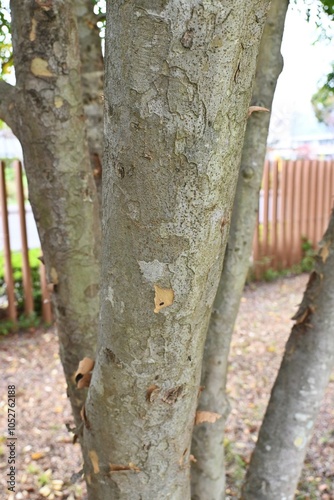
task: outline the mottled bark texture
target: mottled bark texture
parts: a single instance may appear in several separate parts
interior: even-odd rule
[[[116,0],[108,3],[106,47],[105,120],[106,153],[103,174],[103,224],[101,322],[96,362],[85,408],[84,442],[91,460],[84,468],[90,497],[95,500],[138,499],[152,500],[161,499],[190,499],[190,445],[198,395],[203,347],[212,305],[218,286],[227,235],[228,221],[234,196],[257,53],[268,6],[268,1],[236,2],[188,0]]]
[[[102,175],[103,131],[103,82],[104,68],[101,44],[100,31],[97,25],[97,17],[94,13],[92,0],[73,0],[73,4],[74,12],[77,17],[78,35],[80,51],[81,67],[81,76],[82,92],[84,111],[87,123],[87,134],[90,159],[94,177],[98,192],[99,200],[101,207]]]
[[[321,243],[314,270],[311,274],[303,299],[298,311],[294,317],[296,321],[286,346],[282,363],[272,391],[270,401],[260,431],[255,450],[252,456],[243,491],[242,499],[251,500],[292,500],[302,468],[308,443],[311,437],[314,424],[330,375],[334,367],[334,210],[329,225]]]
[[[55,1],[11,0],[13,46],[15,69],[17,82],[14,88],[2,82],[1,116],[12,128],[22,145],[29,188],[29,194],[41,241],[49,282],[53,284],[53,302],[59,334],[61,358],[66,376],[70,398],[77,424],[81,421],[79,413],[83,404],[84,393],[76,390],[73,378],[79,360],[85,356],[94,357],[98,320],[99,296],[99,262],[100,230],[96,190],[90,166],[83,110],[80,77],[80,59],[75,18],[71,10],[71,2]]]
[[[262,178],[270,116],[268,112],[254,112],[248,119],[237,187],[233,208],[230,231],[224,261],[224,266],[210,321],[204,352],[201,383],[204,388],[199,399],[199,410],[207,408],[224,416],[214,424],[204,423],[193,430],[192,452],[198,461],[193,465],[192,482],[192,499],[220,500],[225,497],[224,434],[225,423],[229,412],[229,405],[225,390],[227,373],[229,348],[241,297],[249,266],[254,231],[258,209],[258,196]],[[254,106],[271,108],[277,80],[282,68],[282,58],[280,50],[288,1],[272,0],[261,42],[251,103]]]

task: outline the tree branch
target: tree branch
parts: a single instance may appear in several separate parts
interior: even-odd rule
[[[8,83],[3,80],[0,80],[0,119],[4,121],[13,130],[16,135],[18,135],[18,122],[17,117],[19,116],[18,109],[18,92],[16,87]]]

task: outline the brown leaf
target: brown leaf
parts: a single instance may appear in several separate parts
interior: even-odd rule
[[[85,427],[88,429],[90,429],[90,424],[86,415],[85,406],[84,404],[80,412],[80,414],[81,418],[84,423]]]
[[[92,376],[92,374],[90,373],[88,373],[84,375],[77,381],[77,388],[80,389],[87,387],[89,387]]]
[[[259,106],[250,106],[248,110],[248,117],[254,112],[258,111],[259,112],[264,111],[269,112],[269,109]]]
[[[151,402],[153,402],[157,398],[159,391],[160,393],[160,389],[157,385],[153,384],[149,386],[146,392],[146,401]]]
[[[190,462],[196,463],[197,461],[197,459],[193,456],[195,455],[190,454],[189,458]]]
[[[99,465],[98,456],[95,450],[90,450],[88,453],[90,459],[92,463],[94,472],[95,474],[99,473],[100,469],[99,470]]]
[[[139,472],[142,470],[139,468],[131,462],[130,461],[128,465],[114,464],[109,464],[110,472],[115,472],[131,470],[132,471]]]
[[[195,421],[195,425],[199,425],[199,424],[207,422],[210,423],[214,423],[223,416],[219,414],[214,412],[204,411],[197,411],[196,414]]]
[[[322,259],[323,262],[325,263],[329,255],[330,243],[328,240],[320,250],[320,255]]]
[[[31,459],[36,461],[39,460],[45,456],[45,453],[43,452],[35,452],[31,454]]]
[[[160,288],[159,286],[155,285],[154,286],[155,292],[155,296],[154,300],[155,306],[154,312],[157,313],[162,309],[167,307],[173,304],[174,300],[174,291],[171,289]]]
[[[95,362],[91,358],[85,357],[79,363],[78,368],[74,376],[76,384],[77,384],[77,388],[88,387],[90,383],[91,377],[91,373],[94,367]]]

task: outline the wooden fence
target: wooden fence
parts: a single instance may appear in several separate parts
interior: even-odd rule
[[[302,240],[308,240],[315,250],[329,221],[330,212],[333,207],[334,189],[334,162],[299,160],[295,161],[265,162],[262,187],[259,199],[259,214],[253,242],[253,268],[256,279],[260,279],[268,268],[279,270],[289,268],[302,260]],[[22,268],[24,291],[25,314],[30,315],[33,311],[33,298],[27,239],[25,204],[22,179],[22,168],[20,162],[15,161],[13,165],[15,173],[16,198],[19,211],[20,228],[22,247]],[[0,204],[4,245],[5,275],[8,305],[7,316],[15,322],[17,315],[13,271],[11,263],[11,253],[5,175],[5,165],[1,161],[0,176]],[[46,283],[44,267],[41,263],[40,269],[43,310],[43,319],[47,322],[51,322],[52,318],[50,299]]]
[[[24,312],[27,317],[34,312],[34,306],[31,271],[29,260],[29,253],[27,239],[25,200],[23,185],[22,166],[19,161],[14,161],[12,167],[15,173],[15,196],[18,208],[20,227],[14,229],[20,231],[21,239],[22,267],[22,274],[24,297]],[[2,230],[4,259],[5,267],[4,271],[6,287],[7,301],[7,317],[14,322],[17,320],[17,307],[15,293],[15,287],[11,257],[11,251],[9,222],[7,200],[7,192],[5,176],[5,163],[0,161],[0,199]],[[42,315],[45,322],[51,323],[52,319],[52,313],[49,293],[46,284],[46,279],[44,266],[41,262],[40,267],[40,283],[42,294]]]
[[[303,256],[302,247],[302,241],[308,241],[315,250],[328,224],[334,197],[334,161],[303,160],[295,161],[265,162],[261,193],[260,192],[258,221],[256,228],[253,245],[253,266],[256,278],[260,279],[265,271],[269,268],[276,270],[290,268],[294,265],[300,263]]]

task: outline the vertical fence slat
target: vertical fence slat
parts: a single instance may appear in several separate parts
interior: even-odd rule
[[[1,160],[0,165],[0,199],[1,209],[2,225],[4,241],[4,249],[5,271],[5,279],[7,291],[8,307],[8,318],[16,322],[17,314],[15,300],[14,286],[13,273],[11,261],[11,256],[10,239],[8,219],[7,196],[5,177],[5,164]]]
[[[295,163],[292,161],[287,161],[287,188],[286,211],[286,225],[285,223],[286,231],[286,240],[289,246],[287,250],[287,256],[286,254],[287,262],[287,266],[290,267],[293,263],[293,254],[294,252],[292,247],[293,237],[293,221],[294,199],[294,183]]]
[[[303,239],[308,237],[308,228],[309,212],[310,202],[309,198],[310,174],[310,160],[304,160],[302,166],[303,172],[301,184],[301,227],[301,234]]]
[[[301,160],[297,160],[294,164],[294,184],[292,193],[293,199],[293,238],[292,242],[293,252],[293,259],[292,264],[297,264],[300,262],[302,255],[302,251],[301,247],[302,243],[301,228],[301,214],[302,210],[301,203],[302,168],[302,164]]]
[[[277,222],[278,210],[278,165],[277,161],[272,163],[272,194],[271,199],[272,203],[271,220],[271,248],[272,248],[271,252],[273,256],[272,265],[276,270],[278,258],[277,260],[278,242],[277,232],[278,226]]]
[[[22,175],[22,164],[18,161],[14,162],[15,175],[19,213],[21,237],[22,263],[24,298],[24,306],[25,314],[28,315],[33,314],[34,308],[31,274],[29,262],[29,255],[27,239],[26,220],[25,204]]]
[[[309,197],[309,205],[308,238],[312,243],[315,248],[317,244],[316,223],[316,215],[317,193],[317,187],[318,181],[317,183],[318,162],[314,160],[311,163],[310,174]]]
[[[261,257],[268,257],[269,239],[269,188],[270,166],[269,161],[266,161],[264,166],[263,179],[263,228],[261,242]],[[265,270],[270,266],[270,262],[262,262],[263,266],[263,270]]]

